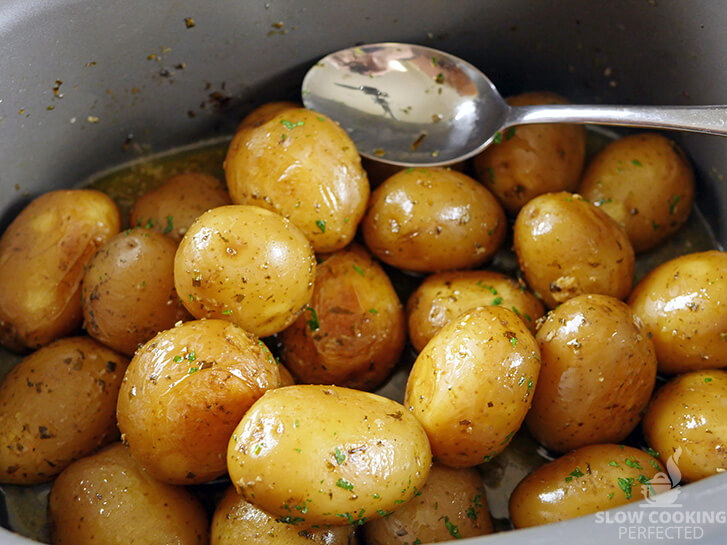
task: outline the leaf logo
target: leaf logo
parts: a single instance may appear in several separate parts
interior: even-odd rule
[[[675,502],[681,492],[679,484],[681,480],[681,473],[677,464],[682,452],[682,448],[678,447],[668,459],[666,465],[668,475],[662,472],[655,474],[652,479],[643,483],[641,488],[642,494],[646,501],[640,507],[653,508],[671,508],[682,507]]]

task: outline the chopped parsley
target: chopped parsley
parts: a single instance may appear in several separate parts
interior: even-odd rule
[[[513,347],[516,347],[517,343],[517,338],[516,336],[512,336],[514,337],[510,338],[510,341]]]
[[[355,486],[351,483],[340,477],[336,483],[337,488],[338,487],[349,491],[352,491],[354,487]]]
[[[372,314],[376,314],[375,315],[379,313],[377,309],[373,308],[371,308],[370,310],[369,308],[369,312]]]
[[[572,481],[574,479],[582,477],[584,474],[580,469],[578,466],[577,468],[570,473],[566,478],[565,476],[565,482],[568,483]]]
[[[198,367],[194,366],[192,367],[190,367],[188,373],[190,375],[198,371],[199,369]]]
[[[183,357],[179,355],[173,357],[173,361],[179,363],[177,362],[181,362],[183,359]]]
[[[315,221],[315,224],[322,233],[325,233],[326,229],[326,223],[324,220],[320,220],[320,219]]]
[[[705,383],[709,383],[712,382],[713,379],[710,377],[705,377],[704,380]]]
[[[281,120],[281,125],[283,125],[286,129],[291,130],[297,127],[302,126],[306,123],[303,121],[299,121],[295,123],[291,122],[287,120]]]
[[[228,310],[230,309],[226,310],[223,310],[222,313],[224,315],[230,315],[232,314],[232,310]]]
[[[196,353],[193,349],[187,356],[187,360],[190,362],[195,361],[196,357]]]
[[[344,453],[338,448],[340,447],[336,447],[334,453],[337,464],[340,465],[345,461],[346,457]]]
[[[625,479],[620,477],[618,479],[618,484],[621,489],[624,493],[626,499],[632,499],[632,486],[635,480],[631,477]]]
[[[669,205],[669,214],[672,215],[675,213],[677,204],[679,203],[681,197],[678,195],[674,195],[672,199],[670,200]]]
[[[502,302],[502,298],[498,297],[495,297],[492,302],[491,304],[495,306],[500,305]]]
[[[616,467],[620,467],[618,463],[615,461],[613,460],[609,462],[609,466]]]
[[[515,136],[516,132],[516,128],[514,127],[510,127],[512,128],[507,129],[505,133],[505,139],[508,140]]]
[[[632,468],[643,469],[641,465],[637,461],[630,458],[625,458],[625,463],[628,467]]]
[[[503,136],[501,132],[497,131],[494,136],[493,140],[493,144],[499,144],[502,142],[503,138]]]
[[[643,165],[639,160],[635,159],[631,161],[633,165],[638,167],[642,167]]]
[[[308,306],[307,309],[311,314],[311,318],[307,322],[308,327],[312,331],[316,331],[320,328],[320,324],[316,310],[312,307]]]
[[[462,536],[457,526],[450,521],[448,516],[444,516],[444,523],[450,535],[456,539],[462,539]]]
[[[354,264],[352,267],[357,273],[363,277],[365,277],[365,274],[362,268],[357,265]]]

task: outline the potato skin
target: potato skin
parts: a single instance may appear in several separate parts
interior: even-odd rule
[[[499,307],[487,306],[474,309],[463,314],[442,328],[421,351],[414,364],[407,383],[404,404],[422,424],[428,435],[433,453],[438,461],[448,466],[457,468],[473,466],[489,460],[503,450],[520,427],[531,404],[533,389],[536,385],[540,366],[539,350],[535,339],[520,318],[510,310]]]
[[[287,101],[274,101],[260,105],[244,117],[238,126],[236,132],[245,129],[250,129],[258,127],[269,121],[279,114],[292,109],[299,109],[303,106],[299,103]]]
[[[353,142],[342,128],[324,115],[303,108],[286,109],[258,126],[238,131],[231,143],[224,164],[228,188],[233,202],[240,204],[256,205],[279,213],[296,225],[311,242],[316,252],[331,252],[344,247],[353,239],[358,224],[364,214],[370,191],[369,184]]]
[[[120,217],[115,203],[107,196],[99,191],[74,189],[48,192],[34,199],[11,223],[0,238],[0,344],[14,351],[37,348],[77,330],[82,323],[81,282],[85,265],[103,243],[120,230]]]
[[[526,281],[532,290],[539,295],[549,308],[553,308],[571,298],[583,294],[601,294],[623,299],[628,296],[633,281],[634,261],[634,251],[624,231],[607,214],[578,195],[564,192],[541,195],[529,202],[519,213],[514,226],[514,248]]]
[[[588,166],[580,182],[579,192],[582,196],[598,206],[624,227],[636,252],[642,252],[655,246],[679,229],[689,216],[694,198],[694,173],[683,152],[669,139],[657,133],[646,133],[627,136],[614,141],[601,151]]]
[[[128,368],[119,395],[117,410],[118,425],[133,457],[159,480],[173,484],[201,483],[215,478],[225,473],[227,444],[233,430],[250,406],[268,390],[280,386],[280,375],[272,355],[262,341],[234,325],[222,320],[203,320],[188,322],[159,334],[139,349]]]
[[[248,543],[263,545],[304,545],[313,543],[323,545],[353,545],[357,543],[352,525],[304,529],[294,525],[284,523],[244,499],[234,488],[230,487],[216,508],[211,524],[211,545],[237,545]]]
[[[407,304],[409,333],[412,344],[417,351],[421,351],[429,340],[445,325],[459,315],[478,306],[497,305],[511,309],[519,315],[534,335],[536,322],[545,313],[543,305],[533,294],[515,280],[505,275],[489,271],[477,271],[456,271],[431,275],[414,291]]]
[[[652,479],[658,473],[664,471],[662,466],[655,458],[640,450],[627,446],[611,444],[601,444],[582,447],[538,468],[523,479],[511,495],[509,507],[511,521],[516,528],[531,527],[565,520],[609,509],[642,499],[644,487],[641,481]]]
[[[381,267],[362,246],[355,244],[328,256],[318,265],[313,294],[308,310],[302,313],[292,325],[279,334],[281,359],[301,383],[330,384],[368,390],[374,389],[384,381],[399,360],[406,341],[406,329],[403,307],[388,277]]]
[[[118,438],[115,415],[116,400],[128,359],[87,337],[75,337],[58,340],[29,355],[11,370],[0,387],[0,482],[27,485],[48,481],[75,460]]]
[[[508,129],[504,134],[500,143],[491,145],[473,160],[478,179],[495,195],[509,213],[516,214],[527,202],[541,194],[566,190],[573,191],[577,186],[584,165],[586,146],[586,134],[583,125],[565,124],[534,124]],[[507,102],[513,106],[544,104],[569,104],[565,98],[551,92],[530,92],[508,98]]]
[[[526,422],[531,433],[541,444],[554,451],[563,452],[591,444],[621,442],[636,427],[654,389],[657,366],[653,345],[643,328],[643,324],[626,304],[614,298],[601,295],[582,295],[569,300],[548,314],[536,336],[541,356],[541,367],[538,384]]]
[[[716,250],[685,255],[671,260],[654,269],[634,289],[628,303],[643,322],[654,344],[661,374],[674,374],[703,369],[727,367],[727,313],[724,306],[727,301],[727,253]]]
[[[310,243],[292,223],[273,212],[255,206],[231,205],[207,211],[195,221],[179,245],[175,258],[174,274],[176,291],[187,309],[196,318],[218,318],[228,320],[261,338],[281,331],[291,324],[310,301],[315,277],[316,261]]]
[[[500,205],[487,189],[468,176],[446,168],[410,168],[393,175],[374,191],[362,224],[362,231],[366,245],[376,257],[389,264],[402,269],[419,272],[433,272],[476,267],[487,261],[500,246],[505,236],[506,224],[504,213]]]
[[[727,470],[727,372],[720,370],[703,370],[684,374],[672,379],[657,392],[649,405],[642,423],[643,432],[648,444],[659,453],[662,460],[666,460],[681,447],[681,455],[675,458],[683,481],[690,482]]]
[[[377,518],[412,498],[423,485],[430,471],[431,453],[426,434],[419,423],[398,403],[374,394],[333,386],[297,385],[269,391],[246,413],[231,438],[227,454],[228,469],[232,482],[247,500],[284,521],[304,527],[319,524],[340,525],[358,523]]]
[[[173,240],[149,229],[135,228],[116,235],[106,242],[89,262],[84,275],[82,294],[84,324],[89,334],[104,344],[124,354],[131,356],[139,345],[147,341],[157,333],[173,326],[177,321],[191,318],[179,299],[174,288],[174,258],[177,247]]]
[[[117,443],[97,454],[78,461],[67,468],[54,483],[50,495],[49,509],[53,528],[53,543],[57,545],[126,545],[131,543],[142,545],[157,545],[162,543],[184,545],[204,545],[208,543],[207,519],[203,507],[190,492],[155,480],[132,459],[125,447]]]
[[[221,181],[207,174],[190,172],[176,175],[170,178],[159,187],[144,194],[135,202],[131,210],[129,223],[132,227],[137,226],[153,229],[179,242],[195,219],[207,210],[232,203],[230,197]]]
[[[493,529],[481,477],[474,468],[454,469],[435,463],[423,488],[421,494],[385,517],[364,524],[365,537],[367,545],[402,545],[415,543],[433,543],[483,535],[492,533]]]

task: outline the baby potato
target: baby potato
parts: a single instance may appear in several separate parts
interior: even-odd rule
[[[296,382],[294,378],[288,369],[284,365],[279,363],[278,366],[278,370],[281,378],[280,385],[281,387],[288,386],[296,384]]]
[[[11,223],[0,238],[0,344],[14,351],[37,348],[77,330],[82,324],[81,285],[85,265],[103,243],[120,230],[120,218],[115,202],[98,190],[53,190],[34,199]]]
[[[126,355],[132,355],[138,346],[147,341],[159,331],[172,327],[177,321],[190,318],[174,290],[174,258],[177,246],[172,240],[154,231],[142,228],[135,228],[116,235],[106,242],[89,262],[83,279],[82,300],[85,327],[90,335],[106,345]]]
[[[629,295],[633,279],[634,265],[634,252],[626,234],[607,214],[578,195],[563,192],[541,195],[524,206],[517,217],[514,228],[514,248],[525,279],[530,287],[545,303],[549,308],[553,308],[571,298],[583,294],[602,294],[622,299]]]
[[[0,387],[0,482],[27,485],[48,481],[77,459],[118,438],[115,415],[116,400],[128,360],[86,336],[58,340],[29,355],[12,369]]]
[[[324,115],[303,108],[283,110],[271,118],[266,114],[259,119],[264,123],[237,132],[230,145],[224,165],[228,188],[233,202],[240,204],[255,205],[274,211],[288,219],[310,240],[316,252],[330,252],[343,248],[353,239],[358,224],[364,213],[370,190],[367,178],[354,144],[344,130]]]
[[[413,498],[422,487],[429,473],[431,462],[431,453],[425,432],[415,418],[396,402],[374,394],[333,386],[297,385],[269,391],[251,407],[239,423],[229,443],[227,461],[231,481],[248,501],[278,517],[280,521],[299,526],[358,524],[380,517]]]
[[[369,522],[363,526],[367,545],[402,545],[416,543],[434,543],[488,534],[494,531],[488,510],[485,493],[479,473],[474,468],[454,469],[434,463],[420,495],[398,509],[382,518]]]
[[[540,360],[537,343],[523,322],[513,311],[496,306],[476,308],[461,315],[443,327],[421,351],[414,364],[408,379],[404,404],[422,424],[428,435],[433,453],[440,463],[457,468],[473,466],[489,460],[504,449],[523,422],[532,400],[532,391],[538,379]]]
[[[443,168],[409,168],[392,176],[374,191],[363,224],[362,232],[367,246],[376,257],[389,264],[402,269],[419,272],[431,272],[475,267],[487,261],[499,247],[505,237],[506,223],[503,210],[489,191],[470,177],[455,171]]]
[[[672,379],[657,392],[648,407],[642,423],[643,432],[648,444],[659,453],[662,461],[672,457],[677,464],[683,481],[689,482],[698,480],[727,470],[727,372],[722,370],[703,370],[684,374]]]
[[[551,450],[563,452],[590,444],[620,442],[637,426],[642,412],[648,403],[655,384],[657,363],[653,345],[643,328],[643,324],[626,304],[611,297],[600,295],[581,295],[567,301],[548,314],[536,336],[541,356],[541,368],[538,383],[526,421],[528,429],[539,442]]]
[[[215,177],[206,174],[193,172],[175,175],[167,180],[164,184],[142,195],[133,205],[130,212],[129,225],[149,228],[166,235],[179,242],[195,219],[207,210],[231,204],[230,197],[222,183]]]
[[[459,315],[478,306],[497,305],[511,309],[522,318],[526,325],[534,335],[536,320],[544,314],[544,308],[541,302],[514,279],[499,273],[479,270],[477,271],[458,271],[436,274],[427,278],[410,297],[407,306],[409,333],[412,344],[417,351],[421,351],[429,340],[445,325]]]
[[[295,525],[282,522],[244,499],[234,488],[230,487],[215,510],[211,527],[211,545],[239,545],[243,543],[253,543],[261,545],[304,545],[308,544],[333,545],[353,545],[357,543],[352,525],[311,528],[302,529]]]
[[[474,158],[474,166],[478,179],[492,191],[509,213],[515,214],[531,199],[547,192],[572,191],[576,188],[584,165],[586,146],[586,134],[583,125],[567,124],[534,124],[507,129],[504,134],[496,137],[495,142]],[[569,104],[565,98],[551,92],[530,92],[508,98],[507,102],[513,106],[524,106],[546,104]]]
[[[602,444],[582,447],[540,467],[525,477],[518,485],[511,496],[509,505],[510,517],[515,528],[531,527],[570,519],[623,505],[652,495],[656,490],[648,482],[657,474],[664,471],[662,465],[652,456],[640,450],[627,446],[611,444]]]
[[[629,304],[642,321],[654,344],[660,373],[675,374],[704,369],[727,367],[727,253],[719,251],[708,251],[680,256],[657,267],[636,286],[629,299]]]
[[[234,325],[222,320],[190,321],[160,333],[138,350],[127,370],[119,395],[117,410],[118,425],[133,457],[159,480],[173,484],[202,483],[218,477],[225,473],[227,444],[234,428],[251,405],[269,389],[279,387],[281,378],[273,357],[263,342]]]
[[[281,331],[291,324],[307,305],[312,295],[316,266],[315,256],[308,240],[292,223],[275,213],[255,206],[231,205],[209,210],[197,219],[181,241],[175,257],[174,274],[176,291],[189,312],[197,318],[224,318],[262,338]]]
[[[154,479],[133,460],[125,447],[118,443],[97,454],[77,461],[65,470],[54,483],[49,497],[49,509],[53,531],[53,544],[58,545],[155,545],[164,544],[187,545],[204,545],[208,543],[207,518],[203,507],[193,495],[182,488],[162,483]]]
[[[302,108],[302,104],[288,101],[274,101],[260,105],[247,115],[240,123],[237,128],[237,132],[243,129],[249,129],[258,127],[269,121],[279,114],[288,110]]]
[[[648,133],[627,136],[614,141],[601,151],[588,166],[580,182],[579,193],[604,211],[624,228],[636,252],[642,252],[655,246],[679,229],[689,216],[694,198],[694,173],[684,154],[674,142],[659,134]]]
[[[330,384],[368,390],[374,389],[384,381],[399,360],[406,341],[405,319],[402,306],[388,277],[379,264],[360,245],[354,244],[331,255],[318,265],[312,299],[306,311],[288,328],[279,334],[281,359],[301,383]]]

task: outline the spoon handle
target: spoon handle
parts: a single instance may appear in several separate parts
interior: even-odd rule
[[[537,105],[529,106],[510,107],[505,119],[504,127],[524,124],[545,123],[589,123],[605,125],[631,126],[689,131],[727,136],[727,106],[722,105],[702,106],[622,106],[600,105]]]

